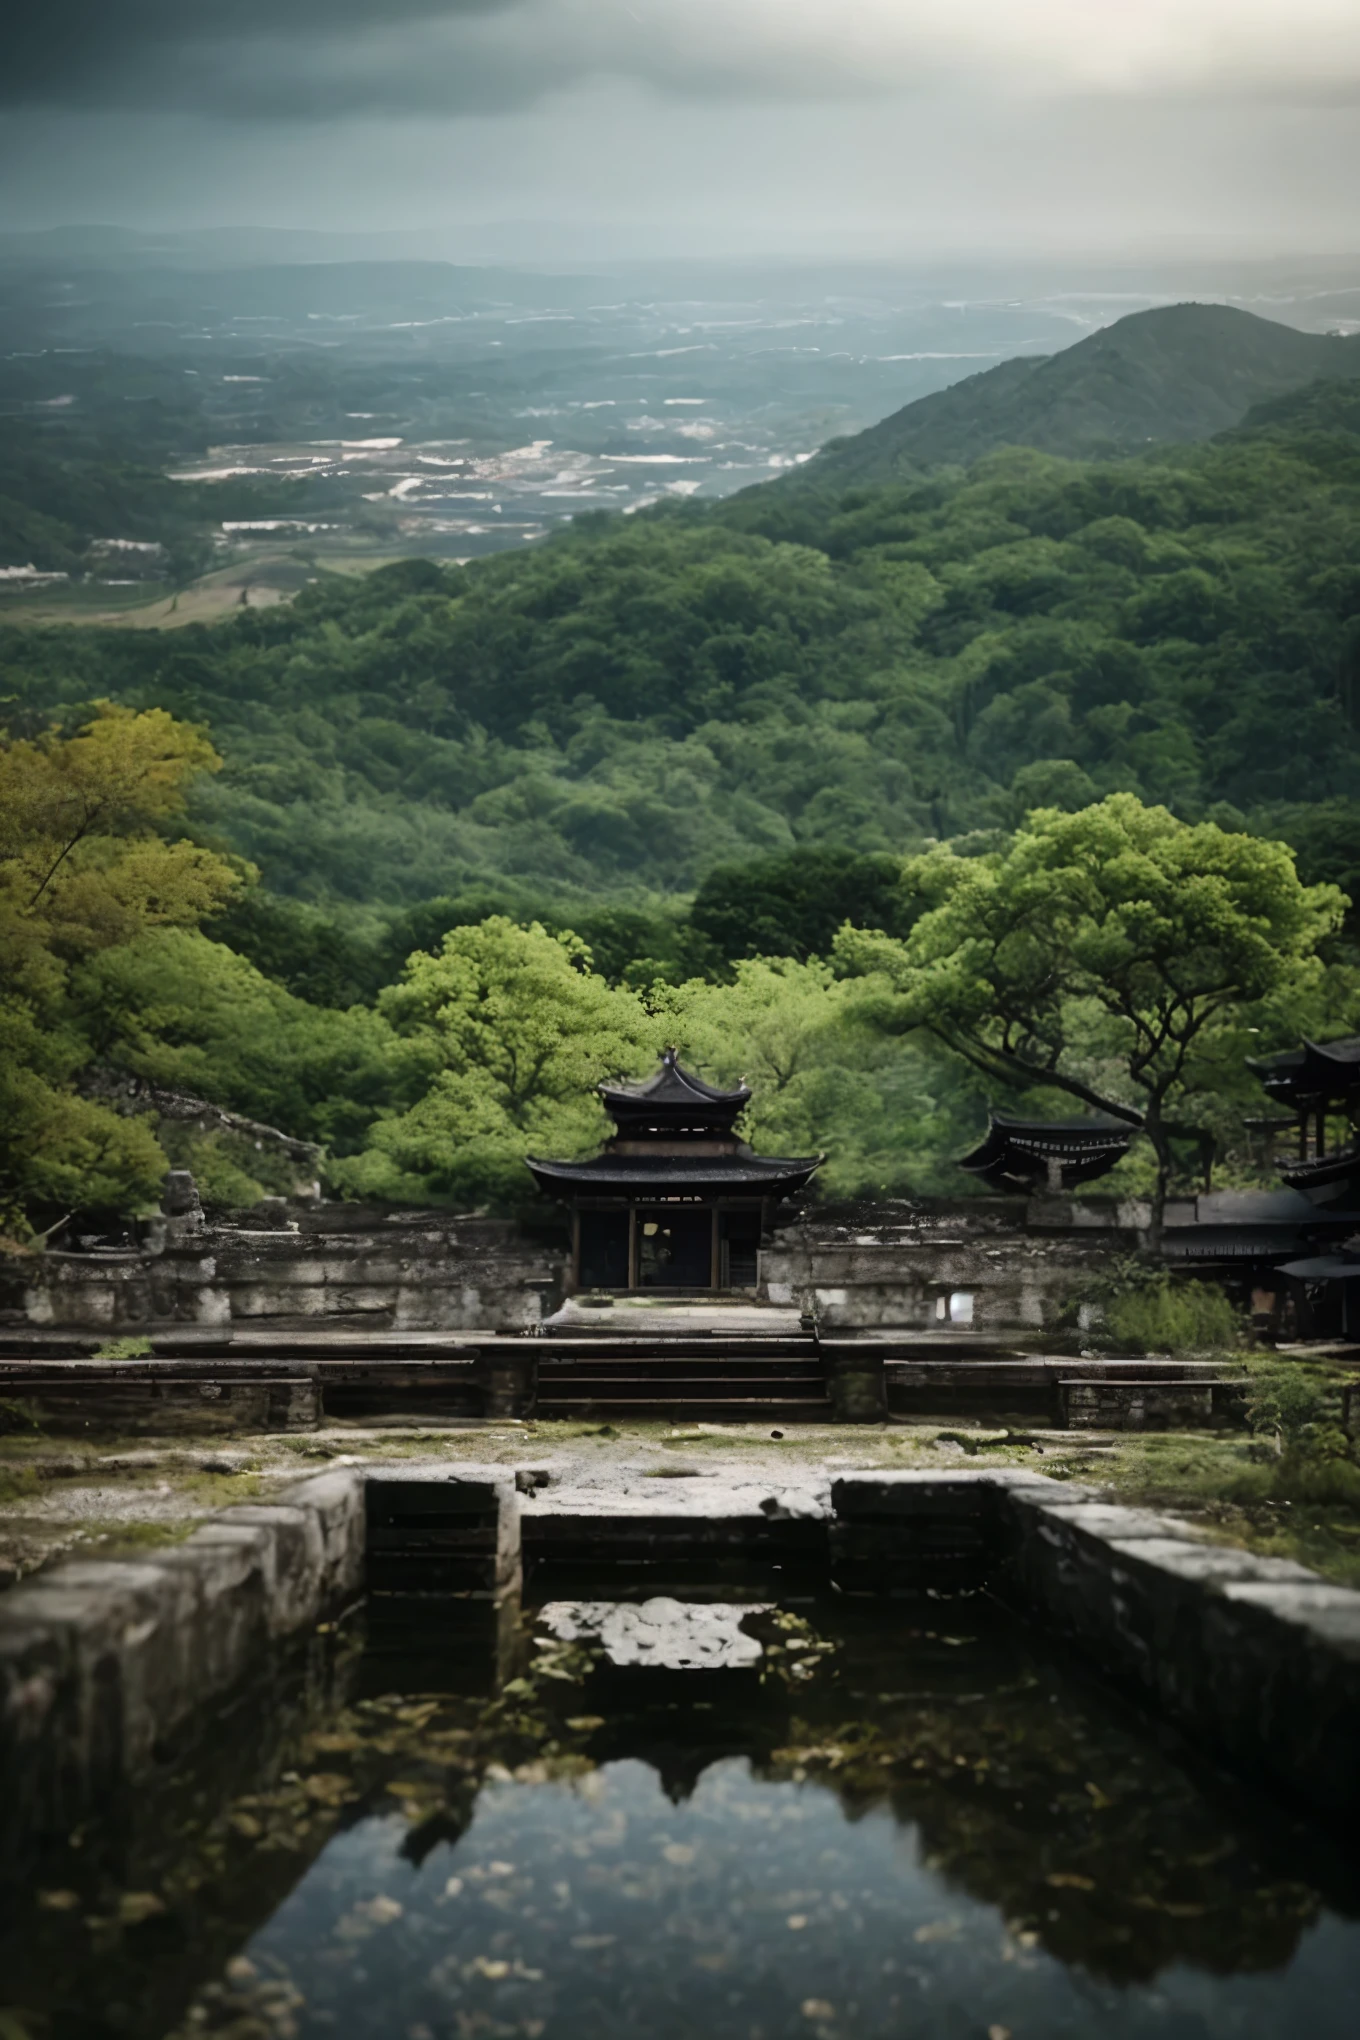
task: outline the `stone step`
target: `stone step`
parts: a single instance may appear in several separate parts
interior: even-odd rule
[[[812,1355],[818,1351],[818,1342],[812,1337],[779,1337],[742,1339],[723,1335],[700,1338],[636,1337],[586,1340],[581,1338],[567,1340],[545,1337],[535,1342],[541,1352],[570,1359],[596,1355],[654,1353],[683,1357],[701,1357],[734,1352],[774,1355]]]
[[[757,1359],[744,1355],[706,1361],[688,1359],[672,1361],[643,1356],[617,1361],[592,1360],[579,1362],[541,1361],[538,1370],[540,1380],[655,1378],[669,1380],[713,1380],[789,1378],[823,1379],[823,1369],[817,1360]]]
[[[822,1370],[815,1361],[772,1361],[765,1368],[740,1358],[729,1363],[704,1367],[695,1361],[681,1361],[670,1366],[654,1361],[630,1361],[623,1367],[602,1367],[597,1360],[582,1367],[539,1367],[539,1381],[786,1381],[822,1381]]]
[[[552,1398],[540,1398],[532,1414],[538,1418],[730,1423],[735,1422],[769,1423],[832,1422],[830,1405],[821,1398],[715,1401],[658,1397],[624,1402],[602,1399]]]
[[[775,1400],[801,1404],[827,1404],[826,1394],[819,1388],[805,1383],[754,1385],[747,1384],[738,1392],[726,1394],[709,1392],[700,1387],[677,1392],[657,1383],[629,1384],[622,1392],[616,1389],[584,1386],[556,1390],[540,1388],[536,1406],[590,1404],[594,1406],[633,1407],[643,1403],[664,1402],[672,1408],[700,1402],[713,1406],[731,1407],[744,1403],[763,1403]]]

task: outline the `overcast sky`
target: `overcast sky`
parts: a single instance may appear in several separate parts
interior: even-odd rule
[[[560,224],[566,242],[625,252],[1021,253],[1173,249],[1266,254],[1360,249],[1360,0],[36,0],[6,0],[0,76],[0,224],[15,227],[98,221],[145,227],[244,224],[338,228],[447,228],[480,255],[503,229],[507,257]]]

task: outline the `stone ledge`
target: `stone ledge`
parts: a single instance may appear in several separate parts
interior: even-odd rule
[[[1106,1544],[1118,1539],[1171,1538],[1199,1542],[1204,1534],[1181,1519],[1138,1508],[1090,1501],[1056,1502],[1044,1498],[1038,1504],[1045,1522],[1058,1524]]]
[[[1294,1561],[1252,1553],[1232,1547],[1200,1543],[1192,1544],[1169,1537],[1161,1538],[1154,1535],[1131,1539],[1111,1538],[1111,1549],[1141,1564],[1160,1567],[1185,1582],[1223,1584],[1243,1582],[1282,1583],[1311,1583],[1317,1576]]]
[[[1021,1468],[960,1468],[949,1472],[921,1469],[841,1475],[831,1482],[831,1507],[836,1518],[885,1519],[951,1505],[957,1509],[986,1506],[984,1498],[1003,1493],[1027,1492],[1062,1503],[1087,1503],[1096,1491]]]
[[[154,1770],[162,1747],[197,1710],[247,1677],[272,1639],[303,1631],[361,1585],[363,1558],[363,1481],[357,1471],[334,1470],[298,1484],[273,1504],[244,1504],[202,1523],[184,1543],[138,1561],[69,1560],[15,1588],[0,1601],[0,1850],[11,1863],[45,1833],[64,1832],[114,1792]]]
[[[1018,1492],[1001,1505],[1007,1549],[997,1583],[1011,1602],[1037,1614],[1224,1760],[1234,1760],[1294,1792],[1330,1821],[1351,1820],[1360,1809],[1360,1593],[1327,1584],[1301,1566],[1207,1543],[1196,1526],[1171,1517],[1103,1505],[1065,1506]]]

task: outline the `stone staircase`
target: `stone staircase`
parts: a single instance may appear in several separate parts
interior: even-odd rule
[[[829,1422],[832,1417],[824,1369],[811,1333],[671,1335],[661,1332],[652,1335],[546,1338],[538,1343],[538,1389],[534,1414],[541,1418],[628,1418],[659,1421]]]

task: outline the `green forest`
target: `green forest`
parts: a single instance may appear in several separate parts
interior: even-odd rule
[[[771,1151],[828,1151],[827,1193],[965,1188],[950,1161],[982,1129],[988,1104],[1062,1110],[1054,1073],[1099,1065],[1118,1094],[1120,1050],[1103,1037],[1076,970],[1059,1016],[1037,1016],[1044,1055],[1021,1068],[963,1052],[953,1017],[926,996],[940,847],[1003,884],[1018,846],[1042,839],[1055,899],[1092,851],[1042,831],[1069,818],[1112,816],[1128,855],[1159,843],[1290,845],[1267,884],[1244,848],[1231,866],[1243,914],[1269,927],[1274,973],[1223,950],[1232,1034],[1162,1101],[1186,1138],[1211,1118],[1222,1169],[1252,1168],[1221,1102],[1236,1100],[1241,1053],[1358,1015],[1348,899],[1360,899],[1360,389],[1325,383],[1259,407],[1241,429],[1129,460],[1078,463],[1018,448],[888,485],[837,493],[806,479],[775,483],[711,506],[583,518],[562,536],[464,569],[414,559],[357,579],[325,577],[293,603],[182,632],[10,628],[0,638],[11,818],[4,838],[8,1148],[33,1160],[0,1189],[13,1226],[63,1206],[149,1196],[166,1154],[191,1159],[220,1203],[284,1186],[290,1163],[227,1129],[162,1126],[156,1152],[118,1156],[96,1079],[111,1071],[203,1097],[315,1143],[332,1187],[353,1194],[507,1205],[520,1196],[518,1156],[587,1146],[599,1131],[583,1087],[610,1068],[641,1069],[664,1040],[757,1087],[754,1135]],[[545,1089],[524,1099],[497,1072],[486,1017],[547,1029]],[[124,790],[63,850],[73,779],[110,773]],[[57,896],[68,880],[119,894],[73,934]],[[187,897],[119,870],[149,869],[154,844],[198,874]],[[1128,1181],[1175,1180],[1183,1151],[1140,1144]],[[137,746],[165,751],[147,804]],[[881,933],[893,953],[856,950],[844,924]],[[120,729],[131,749],[117,772],[99,749]],[[61,877],[33,891],[49,850]]]

